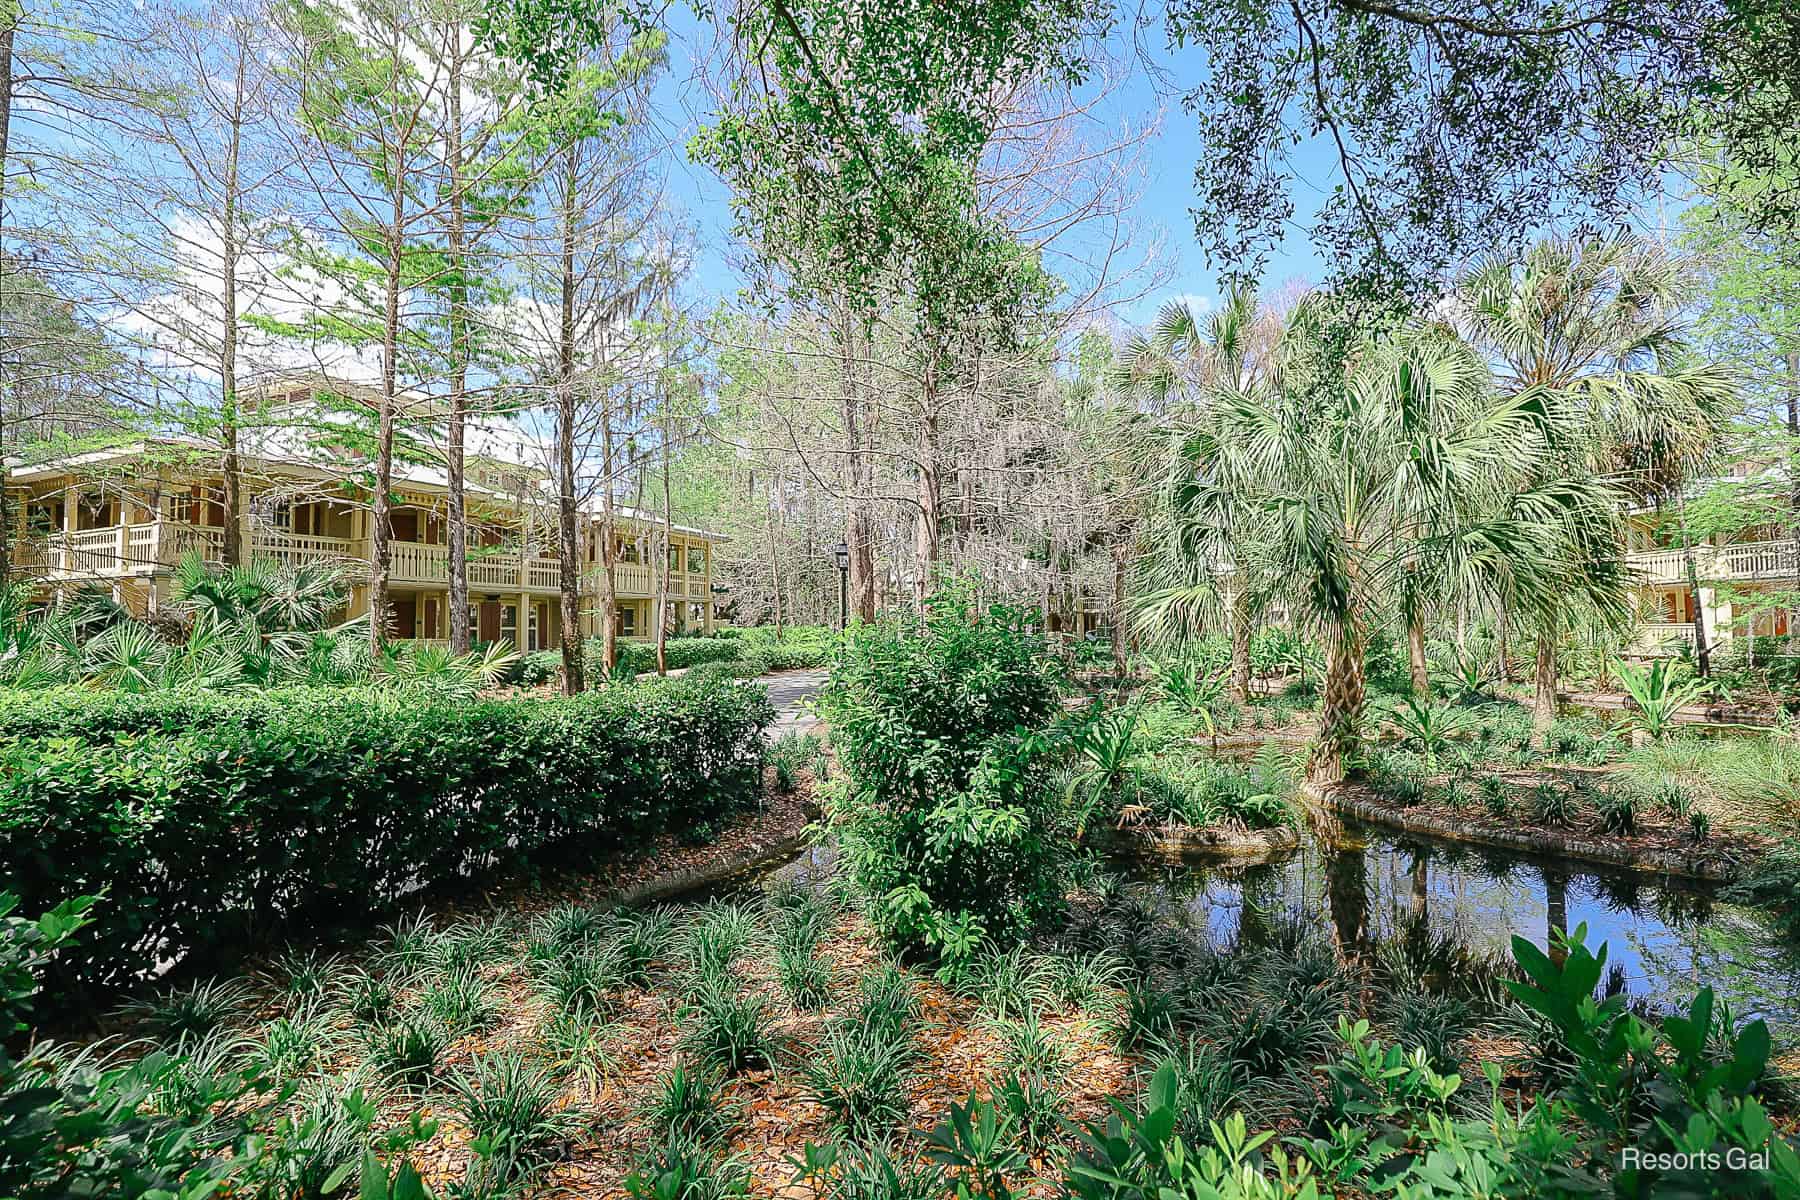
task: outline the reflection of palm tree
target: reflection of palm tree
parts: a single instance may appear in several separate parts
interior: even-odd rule
[[[1552,961],[1561,964],[1566,956],[1562,944],[1567,932],[1567,901],[1568,879],[1566,873],[1557,867],[1545,866],[1540,870],[1545,891],[1547,918],[1546,943]]]
[[[1359,843],[1326,848],[1323,853],[1328,905],[1333,925],[1335,942],[1340,958],[1347,962],[1360,959],[1367,947],[1368,933],[1367,853]]]
[[[1428,853],[1422,846],[1413,851],[1411,867],[1411,916],[1422,921],[1428,918],[1429,899],[1428,894]]]

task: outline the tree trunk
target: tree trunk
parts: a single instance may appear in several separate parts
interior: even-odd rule
[[[387,640],[388,583],[391,554],[390,497],[392,485],[400,291],[402,265],[400,241],[404,230],[401,194],[397,190],[393,226],[387,232],[389,240],[386,269],[382,361],[382,390],[379,404],[375,486],[371,508],[370,615],[370,644],[378,650]],[[526,615],[520,612],[521,629]]]
[[[1499,682],[1503,684],[1510,683],[1511,679],[1509,659],[1509,625],[1508,612],[1504,597],[1499,597],[1496,603],[1496,670]]]
[[[656,668],[659,676],[667,675],[666,637],[669,622],[670,572],[670,558],[672,547],[672,519],[670,477],[670,464],[671,452],[669,428],[665,424],[661,475],[664,519],[659,598],[659,614],[656,645]]]
[[[1430,682],[1425,650],[1425,639],[1422,615],[1414,614],[1407,622],[1407,636],[1412,693],[1421,702],[1430,697]]]
[[[447,543],[449,638],[452,654],[468,654],[472,641],[469,614],[465,456],[468,359],[466,251],[463,184],[462,60],[461,25],[453,25],[451,36],[456,40],[451,52],[447,154],[450,187],[448,202],[449,334],[451,359],[450,402],[447,436]]]
[[[1128,549],[1122,541],[1115,541],[1111,549],[1112,567],[1112,647],[1116,677],[1123,678],[1127,671],[1125,631],[1125,607],[1126,577],[1128,565]]]
[[[781,638],[784,626],[783,589],[777,545],[776,527],[778,522],[780,485],[778,475],[774,482],[772,494],[774,501],[771,508],[770,519],[767,529],[767,546],[771,580],[774,622],[777,639]]]
[[[1230,641],[1230,667],[1229,688],[1232,699],[1241,704],[1249,702],[1251,675],[1250,649],[1251,635],[1251,617],[1247,592],[1240,587],[1234,591],[1229,605]]]
[[[1789,454],[1791,523],[1790,536],[1793,542],[1796,593],[1800,595],[1800,464],[1795,461],[1800,452],[1800,351],[1791,351],[1786,355],[1787,387],[1786,413],[1790,443],[1788,449]],[[1800,603],[1796,603],[1789,616],[1788,647],[1790,653],[1800,654]]]
[[[1322,784],[1336,783],[1344,778],[1347,762],[1357,751],[1360,739],[1360,726],[1365,699],[1365,669],[1361,631],[1353,618],[1330,632],[1321,706],[1320,730],[1307,771],[1309,781]]]
[[[234,119],[227,145],[222,184],[221,236],[222,240],[222,323],[220,347],[221,399],[220,418],[222,502],[223,514],[222,561],[228,568],[244,562],[246,549],[242,544],[243,492],[238,439],[237,346],[238,168],[242,129]],[[241,102],[243,91],[243,51],[239,49],[237,94]]]
[[[0,27],[0,247],[4,246],[5,185],[8,156],[13,87],[13,52],[16,27],[23,17],[24,7],[22,0],[16,0]],[[0,358],[0,586],[10,579],[12,549],[11,542],[12,520],[7,498],[7,479],[4,431],[7,405],[14,383],[7,375],[5,362]]]
[[[602,456],[601,525],[599,532],[601,572],[600,581],[601,663],[607,679],[611,678],[618,663],[616,554],[614,546],[614,523],[612,484],[614,451],[611,425],[612,411],[612,395],[610,383],[602,382],[607,387],[601,416]]]
[[[922,406],[917,448],[919,477],[917,483],[918,522],[915,528],[915,596],[922,619],[926,600],[931,591],[940,551],[941,480],[939,459],[938,422],[933,368],[928,368]]]
[[[578,521],[574,462],[575,414],[575,243],[576,227],[575,144],[571,142],[568,186],[565,195],[562,229],[557,398],[557,464],[559,544],[559,604],[562,671],[565,694],[575,695],[584,689],[580,618]],[[659,671],[661,664],[661,647],[659,638]]]
[[[876,614],[873,540],[868,505],[868,465],[863,444],[861,380],[856,361],[857,342],[852,338],[857,316],[847,311],[844,316],[844,349],[842,367],[842,416],[846,446],[846,512],[845,535],[849,555],[848,586],[850,611],[856,620],[872,623]]]
[[[1681,541],[1684,565],[1688,586],[1694,601],[1692,621],[1694,629],[1696,664],[1700,677],[1710,676],[1710,653],[1704,620],[1704,606],[1701,601],[1697,563],[1685,518],[1685,498],[1678,489],[1675,496],[1679,536]]]
[[[1556,656],[1558,625],[1557,614],[1553,611],[1543,617],[1536,644],[1535,688],[1532,715],[1532,744],[1540,750],[1547,748],[1550,727],[1556,716],[1557,702],[1557,669]]]

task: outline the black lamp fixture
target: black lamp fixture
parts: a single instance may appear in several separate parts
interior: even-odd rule
[[[847,576],[850,558],[849,548],[845,542],[840,541],[835,548],[835,557],[840,576],[840,617],[839,628],[841,633],[847,626]]]

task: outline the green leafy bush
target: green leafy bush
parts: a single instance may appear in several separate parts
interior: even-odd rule
[[[706,673],[714,677],[751,677],[773,671],[820,668],[827,664],[836,635],[819,627],[789,627],[778,640],[771,628],[724,631],[714,637],[692,636],[668,638],[665,643],[665,657],[668,670],[685,670],[720,664]],[[656,649],[653,642],[620,642],[617,647],[618,659],[617,674],[625,678],[656,670]],[[585,648],[587,670],[591,678],[602,678],[600,639],[591,639]],[[560,657],[552,654],[551,677],[560,666]]]
[[[1058,664],[1024,610],[1002,605],[977,610],[963,586],[931,597],[923,631],[895,621],[856,629],[840,652],[820,701],[844,775],[829,802],[850,876],[869,899],[870,916],[883,933],[902,945],[930,947],[952,962],[967,959],[988,937],[1008,939],[1038,923],[1062,902],[1060,866],[1073,843],[1043,766],[1044,730],[1058,712]]]
[[[0,885],[41,908],[66,895],[106,892],[109,900],[81,949],[54,964],[50,985],[120,986],[144,976],[158,960],[228,957],[289,930],[388,910],[415,887],[551,860],[569,861],[630,838],[709,821],[758,797],[765,727],[773,712],[761,689],[726,683],[673,688],[617,688],[571,698],[447,702],[361,691],[276,691],[249,696],[45,692],[0,703]]]

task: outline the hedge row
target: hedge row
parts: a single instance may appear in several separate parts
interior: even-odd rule
[[[772,638],[685,637],[668,639],[665,644],[668,669],[678,670],[716,663],[738,664],[737,668],[724,673],[746,678],[771,671],[822,667],[828,659],[828,642],[813,638],[777,641]],[[637,674],[656,670],[655,644],[621,641],[618,646],[620,670]],[[586,645],[586,667],[591,678],[601,678],[601,642],[594,638]]]
[[[449,702],[377,692],[297,690],[241,696],[53,692],[0,697],[0,889],[20,893],[24,911],[47,909],[68,896],[106,892],[96,924],[82,939],[84,955],[63,961],[58,986],[119,988],[163,963],[221,961],[298,929],[390,912],[411,891],[481,872],[587,859],[622,842],[716,818],[758,796],[765,730],[774,713],[762,689],[713,680],[682,687],[620,687],[572,698]]]

